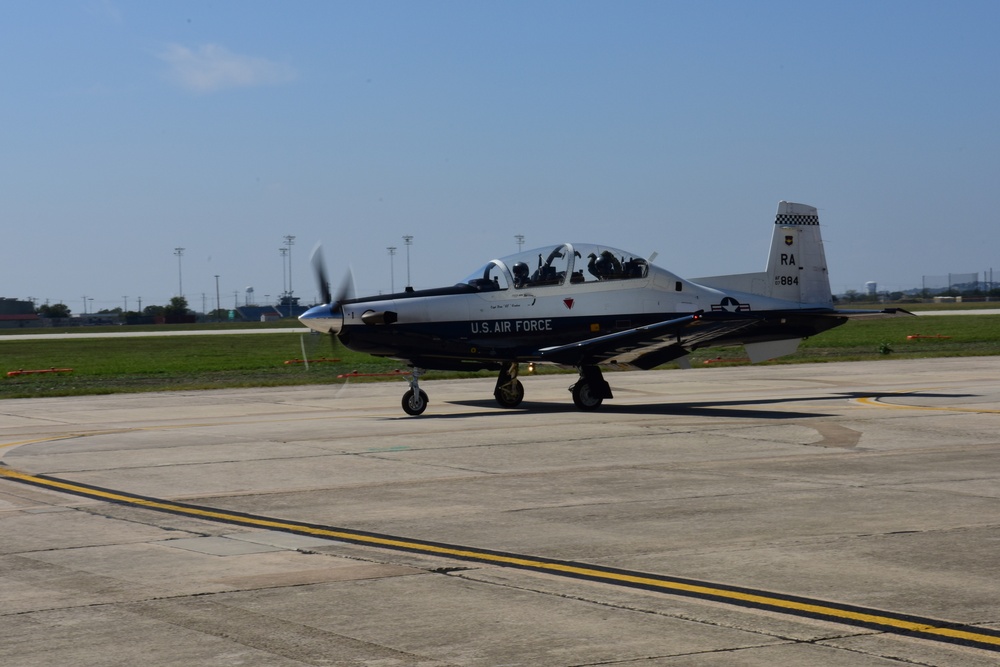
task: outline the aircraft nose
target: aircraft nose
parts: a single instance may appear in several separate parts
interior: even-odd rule
[[[311,308],[297,318],[306,326],[321,333],[328,333],[339,334],[342,328],[343,322],[343,312],[339,304],[323,304]]]

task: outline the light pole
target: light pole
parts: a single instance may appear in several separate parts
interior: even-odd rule
[[[219,281],[219,273],[214,275],[216,287],[217,305],[216,312],[217,318],[221,319],[221,306],[220,302]]]
[[[282,269],[283,287],[282,296],[285,296],[287,293],[287,267],[286,263],[288,254],[288,248],[283,247],[279,249],[279,253],[282,258]]]
[[[293,292],[292,281],[292,264],[291,247],[294,245],[295,235],[285,235],[284,237],[287,248],[288,264],[288,295],[291,296]]]
[[[183,297],[182,278],[182,264],[181,259],[183,255],[185,248],[180,247],[176,247],[174,253],[178,259],[178,265],[179,287],[178,295]]]
[[[398,248],[394,246],[387,247],[390,258],[390,266],[391,284],[391,288],[390,293],[394,293],[394,259],[393,259],[397,249]]]
[[[407,288],[410,288],[412,286],[410,274],[410,246],[412,245],[413,235],[405,235],[402,237],[405,243],[406,251],[407,279]]]
[[[516,234],[515,239],[517,243],[519,253],[521,252],[524,242],[525,238],[523,234]]]
[[[83,299],[83,314],[86,315],[87,313],[87,301],[88,297],[84,294],[81,298]]]

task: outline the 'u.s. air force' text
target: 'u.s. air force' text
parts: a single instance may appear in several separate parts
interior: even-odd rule
[[[523,319],[519,320],[500,320],[476,322],[471,322],[471,334],[480,334],[515,333],[550,331],[552,330],[552,319]]]

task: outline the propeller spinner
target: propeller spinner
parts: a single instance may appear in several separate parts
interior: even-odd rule
[[[341,284],[335,297],[332,295],[322,255],[321,245],[317,245],[313,251],[311,261],[323,301],[322,305],[314,306],[301,315],[299,319],[304,325],[316,331],[323,333],[339,334],[343,326],[343,312],[341,304],[345,301],[354,298],[354,291],[353,278],[349,269]]]

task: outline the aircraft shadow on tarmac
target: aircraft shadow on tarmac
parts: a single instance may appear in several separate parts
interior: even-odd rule
[[[804,399],[789,398],[733,401],[682,402],[638,404],[605,404],[593,414],[638,414],[736,418],[743,419],[749,418],[782,420],[815,417],[828,417],[832,415],[815,412],[761,410],[757,409],[744,409],[743,406],[748,406],[800,402]],[[431,417],[459,417],[480,416],[486,414],[550,413],[581,412],[572,404],[532,402],[525,401],[518,408],[505,410],[497,407],[492,400],[448,401],[453,404],[481,408],[483,412],[445,415],[425,414],[424,418]],[[829,400],[829,398],[810,400]]]
[[[826,401],[880,397],[909,398],[945,398],[950,399],[974,397],[974,394],[950,394],[923,392],[894,393],[890,392],[840,392],[832,394],[811,396],[794,396],[777,398],[719,401],[679,402],[636,404],[622,404],[606,403],[595,413],[600,414],[636,414],[711,417],[738,419],[759,419],[782,420],[828,417],[835,416],[828,413],[792,410],[776,410],[756,409],[752,406],[778,405],[814,401]],[[549,413],[580,412],[572,403],[556,403],[524,401],[517,409],[501,409],[490,399],[476,400],[448,401],[450,404],[481,408],[483,412],[456,414],[443,414],[425,413],[424,418],[463,418],[473,416],[509,414],[515,415],[524,412]]]
[[[942,393],[919,391],[904,391],[898,392],[884,391],[882,392],[843,392],[834,395],[853,399],[870,398],[935,398],[948,399],[971,398],[978,398],[982,395],[976,394]]]

